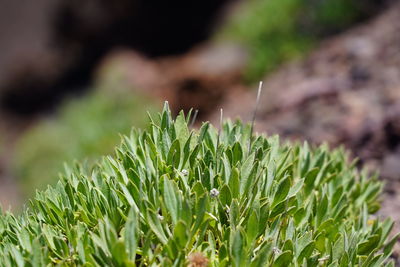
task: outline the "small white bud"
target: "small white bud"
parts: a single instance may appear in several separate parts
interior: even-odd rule
[[[274,254],[280,254],[283,252],[277,247],[273,247],[273,249],[272,249]]]
[[[230,212],[230,208],[227,204],[225,207],[227,213],[229,214]]]
[[[188,170],[184,169],[182,169],[181,173],[185,176],[187,176],[189,174]]]
[[[221,193],[216,189],[215,188],[211,189],[210,193],[211,197],[219,197],[217,196]]]

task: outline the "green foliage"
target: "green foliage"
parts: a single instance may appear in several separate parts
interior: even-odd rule
[[[366,15],[363,9],[364,2],[355,0],[249,0],[241,3],[240,7],[222,28],[218,37],[224,39],[233,39],[243,44],[249,51],[249,60],[245,75],[246,80],[252,82],[259,80],[267,72],[274,70],[277,66],[286,61],[303,55],[313,47],[320,39],[328,34],[342,30],[362,18]]]
[[[146,110],[155,110],[154,105],[150,100],[142,96],[125,91],[97,90],[82,98],[70,101],[63,106],[56,117],[44,119],[22,136],[18,141],[13,162],[14,175],[18,178],[25,195],[32,196],[36,188],[45,188],[47,184],[56,184],[59,171],[63,169],[64,162],[71,163],[74,159],[81,160],[85,159],[90,162],[102,155],[111,153],[120,140],[118,133],[128,134],[133,124],[138,128],[146,125],[148,118]]]
[[[350,163],[342,150],[329,151],[326,146],[313,148],[306,144],[280,144],[277,137],[251,136],[250,126],[229,122],[224,123],[220,132],[206,122],[199,131],[190,131],[187,126],[188,118],[181,113],[174,122],[167,107],[152,123],[147,131],[133,131],[129,137],[125,136],[121,145],[116,149],[115,156],[105,158],[91,169],[78,166],[68,169],[59,183],[43,192],[39,192],[22,215],[17,218],[8,213],[0,217],[0,257],[2,266],[44,266],[48,264],[66,266],[184,266],[206,261],[211,266],[382,266],[388,264],[395,239],[387,241],[393,224],[390,220],[381,221],[370,216],[379,206],[376,200],[382,187],[375,176],[369,177],[366,172],[360,172]]]

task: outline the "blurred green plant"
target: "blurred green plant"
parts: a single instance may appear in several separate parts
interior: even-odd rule
[[[54,184],[57,180],[58,174],[64,163],[70,163],[74,160],[86,160],[90,162],[101,155],[112,153],[113,149],[120,139],[119,133],[128,134],[132,126],[141,127],[149,120],[146,110],[155,111],[156,109],[153,101],[132,91],[122,90],[96,90],[79,99],[72,99],[63,105],[56,116],[41,121],[21,137],[17,144],[13,163],[14,175],[18,177],[24,196],[32,196],[35,189],[43,189],[48,184]]]
[[[0,260],[2,266],[45,266],[49,265],[68,266],[254,266],[395,266],[390,257],[397,237],[387,240],[394,223],[390,220],[381,221],[371,216],[379,207],[377,200],[382,186],[375,176],[369,177],[366,171],[359,172],[341,149],[331,151],[325,146],[314,148],[306,144],[280,144],[278,137],[252,136],[251,127],[238,122],[225,122],[220,131],[205,122],[199,131],[191,131],[188,127],[189,116],[185,117],[182,112],[174,122],[167,106],[163,113],[153,120],[147,131],[133,130],[130,136],[124,136],[122,145],[116,148],[115,156],[105,158],[91,169],[79,165],[67,171],[57,185],[37,194],[35,199],[19,218],[7,213],[0,216]]]
[[[246,81],[253,82],[258,80],[284,62],[288,60],[300,57],[310,50],[321,38],[344,29],[363,18],[368,14],[363,1],[355,0],[248,0],[241,2],[237,9],[217,33],[216,38],[224,40],[233,40],[242,44],[249,51],[249,61],[244,74]]]

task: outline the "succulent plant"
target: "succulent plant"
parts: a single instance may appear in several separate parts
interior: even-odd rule
[[[188,129],[189,116],[180,113],[174,121],[166,104],[163,112],[151,121],[147,131],[133,130],[130,136],[125,136],[113,155],[104,158],[92,167],[78,165],[67,169],[57,185],[37,194],[22,214],[17,217],[8,212],[0,216],[0,266],[43,266],[47,265],[76,266],[381,266],[394,266],[390,258],[396,238],[387,239],[394,223],[388,219],[382,221],[372,215],[379,208],[378,197],[382,187],[376,176],[369,176],[367,171],[358,171],[343,149],[329,150],[327,146],[314,147],[304,143],[280,143],[279,138],[252,134],[251,126],[229,121],[222,123],[220,131],[205,122],[199,131]]]

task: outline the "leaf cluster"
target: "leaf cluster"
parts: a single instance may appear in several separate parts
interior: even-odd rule
[[[387,240],[394,223],[390,220],[381,221],[371,215],[379,208],[377,200],[382,186],[375,176],[369,177],[367,172],[359,172],[342,149],[331,151],[325,146],[314,148],[306,144],[280,143],[278,137],[252,136],[251,127],[238,122],[224,122],[219,131],[206,122],[199,131],[191,131],[188,127],[189,117],[182,113],[173,121],[167,105],[161,115],[151,121],[148,131],[134,131],[125,137],[113,156],[106,157],[92,168],[76,166],[67,170],[58,185],[38,194],[19,218],[7,212],[0,216],[0,266],[186,266],[318,266],[395,266],[389,259],[396,239]]]

